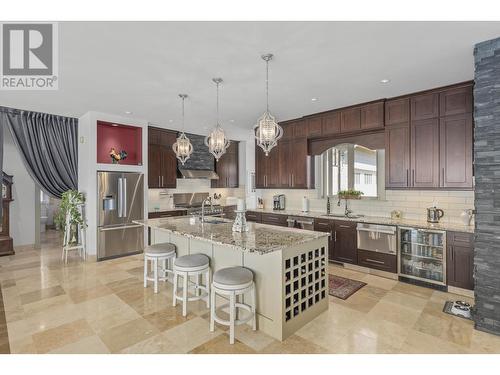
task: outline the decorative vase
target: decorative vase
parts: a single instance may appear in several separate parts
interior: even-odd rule
[[[248,228],[246,220],[246,215],[245,217],[246,210],[235,210],[236,216],[232,227],[232,231],[234,232],[238,232],[240,233],[248,231]]]

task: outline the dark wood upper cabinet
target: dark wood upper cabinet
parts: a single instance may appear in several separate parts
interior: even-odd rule
[[[382,101],[380,102],[374,103],[363,106],[360,109],[360,128],[363,130],[383,128],[384,126],[384,102]]]
[[[386,126],[385,131],[385,168],[386,188],[405,188],[409,186],[410,152],[410,128],[408,123],[401,123],[403,124]]]
[[[261,147],[255,145],[255,156],[256,164],[255,162],[256,176],[255,178],[256,182],[256,188],[266,188],[268,170],[269,165],[269,161]],[[277,151],[272,148],[271,153]]]
[[[303,138],[295,138],[290,142],[291,148],[292,163],[291,174],[291,188],[308,189],[307,172],[307,139]]]
[[[410,185],[416,188],[435,188],[439,187],[439,119],[430,119],[428,120],[412,121],[410,127],[411,150],[410,163],[411,166]]]
[[[467,113],[471,113],[473,109],[472,86],[461,87],[454,89],[447,90],[441,93],[440,94],[440,116],[445,116],[461,114]]]
[[[298,137],[307,137],[308,133],[308,125],[306,120],[299,120],[295,122],[293,127],[294,127],[293,137],[295,138]]]
[[[473,279],[474,261],[473,235],[469,233],[453,232],[447,232],[447,252],[446,256],[447,282],[448,285],[460,288],[472,290],[474,289],[474,277]]]
[[[440,118],[439,131],[440,147],[439,145],[440,159],[440,186],[446,188],[473,188],[473,154],[473,137],[472,114],[466,114],[444,117]]]
[[[409,123],[409,109],[410,105],[409,102],[409,98],[399,98],[401,99],[387,100],[385,103],[385,125],[392,125],[404,123]]]
[[[215,170],[219,177],[219,180],[212,180],[211,185],[214,188],[235,188],[239,186],[239,182],[238,153],[238,147],[239,143],[232,140],[225,154],[215,164]]]
[[[417,120],[421,120],[435,118],[439,116],[439,93],[435,92],[414,96],[410,98],[411,118],[412,121]]]
[[[285,188],[291,188],[291,169],[293,168],[292,157],[292,153],[291,140],[283,140],[278,143],[279,175],[279,186]]]
[[[361,130],[361,111],[359,107],[347,109],[345,110],[341,110],[341,132],[344,133],[355,132]]]
[[[326,115],[323,117],[322,126],[322,134],[323,136],[339,134],[341,131],[341,115],[339,111],[331,113],[330,113]]]
[[[318,137],[322,135],[322,117],[318,116],[317,116],[307,119],[307,136],[310,137]]]
[[[175,154],[172,149],[172,145],[176,142],[176,132],[150,127],[148,131],[148,188],[175,188],[177,179],[177,160]]]

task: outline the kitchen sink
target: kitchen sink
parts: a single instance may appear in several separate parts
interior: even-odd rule
[[[220,224],[228,222],[221,219],[204,219],[203,223],[216,224]]]
[[[360,218],[365,216],[366,215],[362,215],[352,214],[347,216],[343,214],[326,214],[322,216],[332,217],[341,218],[355,219]]]

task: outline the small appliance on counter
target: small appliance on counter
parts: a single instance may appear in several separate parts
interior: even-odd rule
[[[395,210],[391,211],[391,219],[394,220],[398,220],[402,219],[402,212],[399,210]]]
[[[278,195],[274,195],[273,198],[273,210],[285,210],[285,196],[284,194],[280,194]]]
[[[264,202],[263,198],[259,197],[258,196],[257,203],[257,208],[260,209],[264,209]]]
[[[427,208],[427,222],[432,223],[439,223],[439,221],[444,215],[444,211],[433,206],[434,207]]]
[[[302,212],[307,213],[309,212],[309,200],[305,195],[302,200]]]

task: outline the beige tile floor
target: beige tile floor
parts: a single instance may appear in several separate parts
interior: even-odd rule
[[[0,257],[0,277],[11,353],[500,353],[500,337],[474,330],[472,322],[445,314],[442,310],[445,301],[463,297],[398,282],[330,265],[330,273],[363,281],[369,284],[345,301],[330,296],[329,309],[282,343],[260,332],[254,332],[246,326],[237,327],[236,345],[229,345],[226,329],[219,328],[213,333],[209,332],[207,310],[203,302],[189,304],[189,315],[185,318],[180,314],[180,310],[171,306],[171,287],[169,283],[160,285],[160,293],[155,295],[151,287],[144,289],[142,283],[143,258],[139,255],[102,262],[83,262],[72,256],[67,266],[60,262],[60,240],[56,232],[48,232],[44,239],[42,249],[18,248],[14,256]]]

